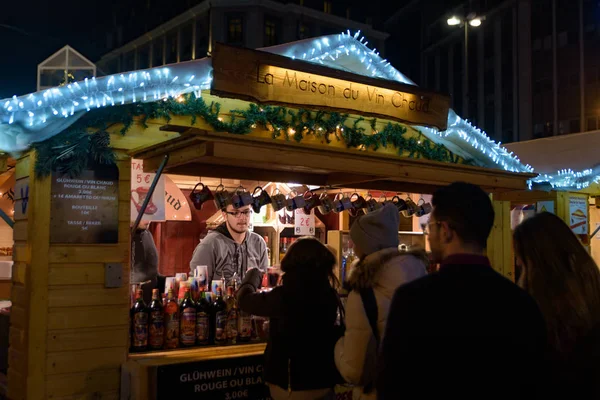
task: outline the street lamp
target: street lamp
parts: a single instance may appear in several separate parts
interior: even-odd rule
[[[463,115],[466,119],[468,115],[468,102],[469,96],[468,92],[469,88],[468,81],[468,29],[469,25],[473,27],[477,27],[481,26],[484,17],[479,17],[474,13],[469,13],[466,18],[462,18],[455,16],[453,16],[447,19],[447,24],[450,26],[464,26],[464,61],[463,94]]]

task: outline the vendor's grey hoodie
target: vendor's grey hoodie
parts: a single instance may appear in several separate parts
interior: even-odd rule
[[[245,240],[241,245],[234,241],[229,233],[224,223],[214,230],[208,233],[206,237],[202,240],[195,249],[190,264],[191,275],[198,265],[207,265],[208,281],[208,285],[214,279],[222,279],[223,276],[226,280],[231,279],[236,271],[239,279],[242,279],[248,269],[255,267],[266,273],[269,263],[265,240],[261,236],[253,232],[247,232]]]

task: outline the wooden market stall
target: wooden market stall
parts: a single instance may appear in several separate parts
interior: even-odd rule
[[[597,149],[600,144],[600,131],[589,132],[558,136],[508,144],[506,148],[519,155],[520,159],[534,167],[536,172],[547,176],[541,178],[542,184],[534,185],[533,190],[503,194],[499,197],[510,202],[516,220],[512,223],[518,223],[519,217],[515,216],[524,206],[528,215],[542,211],[553,212],[571,226],[583,244],[591,253],[596,263],[600,263],[600,236],[596,235],[590,240],[590,236],[600,224],[600,204],[596,200],[600,194],[600,188],[597,177],[598,156]]]
[[[16,188],[27,188],[27,198],[16,189],[15,237],[8,380],[8,396],[12,399],[130,398],[135,399],[162,399],[202,392],[205,399],[229,389],[241,398],[260,399],[261,358],[264,343],[217,347],[201,347],[134,354],[129,352],[131,187],[131,159],[142,159],[144,172],[158,172],[166,155],[170,156],[164,171],[168,175],[256,182],[294,183],[314,186],[319,194],[323,190],[380,194],[431,194],[437,188],[458,180],[478,184],[491,194],[497,218],[487,248],[493,267],[509,278],[513,277],[510,249],[510,202],[500,199],[504,192],[523,191],[532,175],[470,165],[467,160],[420,133],[413,124],[447,129],[448,97],[395,82],[371,78],[258,51],[216,46],[213,52],[213,79],[211,89],[164,102],[161,95],[151,107],[115,108],[85,128],[92,134],[91,145],[102,147],[103,139],[96,136],[107,131],[116,166],[94,164],[74,179],[56,171],[40,175],[40,160],[47,156],[43,148],[23,154],[16,165]],[[105,227],[79,222],[89,209],[74,201],[90,195]],[[222,380],[210,379],[233,366],[244,367],[244,381],[226,389]],[[346,232],[352,219],[344,212],[333,226],[323,217],[323,227]],[[418,235],[418,225],[411,221],[405,229]],[[119,110],[129,110],[125,119]]]

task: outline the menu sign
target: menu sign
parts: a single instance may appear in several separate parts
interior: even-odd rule
[[[263,369],[264,355],[227,358],[161,366],[156,368],[157,400],[168,400],[176,398],[200,398],[204,400],[232,400],[237,399],[260,400],[270,400],[269,391],[263,380]]]
[[[89,244],[118,243],[118,194],[119,172],[116,166],[101,165],[94,169],[84,170],[78,178],[73,179],[68,176],[57,173],[52,173],[51,194],[51,226],[50,243],[74,243]]]

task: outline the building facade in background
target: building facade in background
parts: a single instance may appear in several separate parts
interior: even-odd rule
[[[504,142],[519,141],[542,137],[599,129],[600,106],[597,94],[600,83],[600,13],[599,2],[595,0],[476,0],[468,1],[408,0],[386,21],[385,28],[391,35],[387,45],[388,57],[391,62],[422,86],[452,94],[454,110],[484,130],[495,140]],[[472,13],[485,18],[479,27],[468,26],[467,54],[468,90],[464,91],[465,67],[465,32],[460,26],[448,26],[447,19],[454,15],[463,18]]]
[[[260,48],[323,35],[339,33],[348,29],[354,32],[360,29],[367,40],[383,55],[386,38],[390,35],[373,28],[373,18],[366,12],[361,12],[361,2],[301,1],[294,3],[269,0],[207,0],[200,2],[180,2],[190,6],[171,18],[163,21],[165,15],[150,17],[144,24],[138,25],[124,17],[118,24],[116,17],[107,34],[107,48],[113,48],[96,63],[103,75],[148,68],[207,57],[213,43],[220,42],[252,48]],[[131,12],[133,17],[145,18],[141,14],[154,14],[151,2],[161,0],[150,0],[139,4]],[[156,10],[164,8],[155,3]]]

